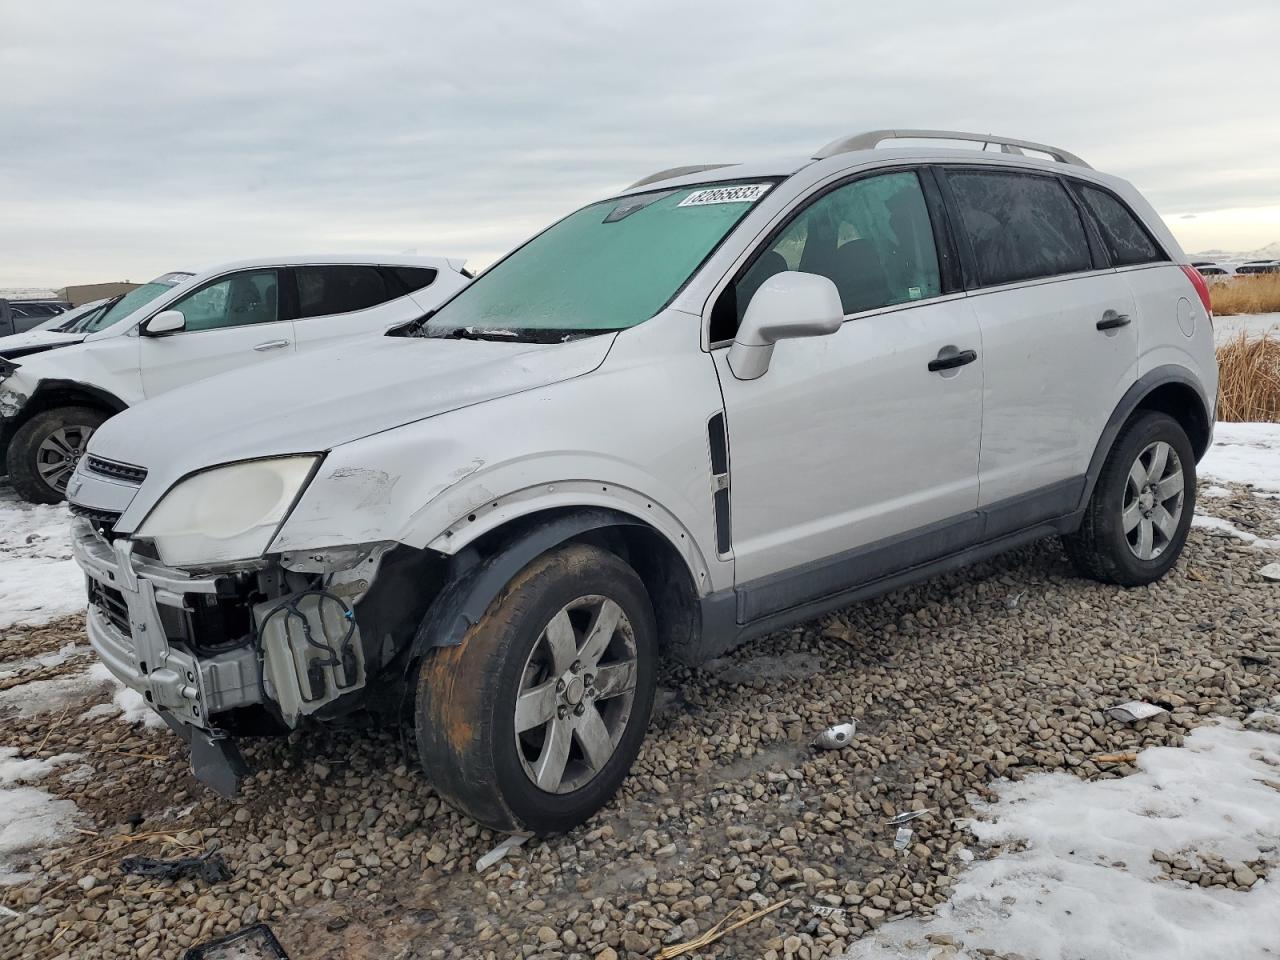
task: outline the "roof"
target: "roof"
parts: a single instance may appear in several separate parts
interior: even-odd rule
[[[354,253],[327,253],[323,254],[296,254],[254,257],[220,263],[208,264],[197,270],[178,268],[184,271],[203,274],[258,267],[283,266],[351,264],[358,265],[380,265],[422,267],[453,270],[458,273],[466,262],[465,258],[400,254]]]
[[[833,140],[821,147],[809,157],[763,163],[739,164],[698,164],[670,168],[642,178],[621,191],[619,195],[653,190],[658,184],[667,187],[732,180],[773,177],[788,177],[811,164],[839,157],[841,167],[854,166],[861,162],[889,159],[972,159],[977,152],[985,159],[1002,158],[1006,161],[1054,169],[1065,165],[1092,172],[1092,167],[1077,155],[1062,148],[1036,142],[982,133],[925,129],[884,129],[857,133]],[[881,142],[906,139],[941,141],[956,141],[981,145],[981,149],[950,149],[928,146],[881,148]],[[986,151],[989,146],[1000,147],[998,154]],[[1026,154],[1027,150],[1044,155],[1045,159]]]

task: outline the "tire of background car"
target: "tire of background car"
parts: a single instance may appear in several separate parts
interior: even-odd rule
[[[502,831],[526,831],[542,835],[561,833],[585,821],[613,797],[636,757],[648,726],[656,685],[657,631],[649,597],[637,573],[614,553],[577,542],[542,554],[515,576],[458,645],[429,650],[419,666],[415,708],[416,736],[423,768],[440,796],[481,824]]]
[[[1106,460],[1078,531],[1062,538],[1066,553],[1079,573],[1091,579],[1126,586],[1146,585],[1162,577],[1176,562],[1186,540],[1195,505],[1196,487],[1195,456],[1185,431],[1177,421],[1164,413],[1142,412],[1127,423],[1118,436]]]
[[[91,435],[110,416],[106,412],[88,407],[73,406],[47,410],[33,416],[15,431],[7,452],[7,468],[12,485],[23,498],[31,502],[53,504],[64,500],[66,485]]]

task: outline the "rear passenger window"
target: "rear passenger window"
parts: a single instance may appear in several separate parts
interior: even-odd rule
[[[434,282],[438,272],[432,268],[396,266],[392,266],[388,268],[410,293],[425,288]]]
[[[1051,177],[999,171],[953,170],[947,174],[973,254],[977,281],[984,287],[1093,269],[1087,236],[1076,205],[1060,181]]]
[[[771,275],[788,270],[814,273],[830,278],[839,290],[845,315],[940,295],[941,284],[931,222],[917,175],[913,172],[898,172],[861,179],[823,195],[791,221],[737,282],[735,293],[739,322],[753,294]]]
[[[1096,218],[1112,258],[1113,263],[1118,266],[1140,264],[1163,260],[1164,256],[1134,215],[1122,202],[1106,191],[1089,186],[1080,185],[1079,189],[1086,203]]]
[[[353,265],[333,265],[329,266],[305,266],[296,268],[299,303],[299,317],[304,318],[346,313],[370,308],[402,295],[400,291],[390,289],[381,272],[375,266]]]

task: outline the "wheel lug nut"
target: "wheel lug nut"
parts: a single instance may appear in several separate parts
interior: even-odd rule
[[[562,693],[565,691],[566,687],[565,681],[562,679],[558,679],[556,683],[556,689],[558,693]]]
[[[582,716],[585,711],[585,704],[579,703],[574,709],[574,714],[577,716]]]
[[[575,674],[579,673],[582,669],[582,665],[580,661],[575,661],[570,668],[571,672]]]
[[[568,714],[568,706],[562,705],[557,708],[557,717],[562,720],[566,718]]]

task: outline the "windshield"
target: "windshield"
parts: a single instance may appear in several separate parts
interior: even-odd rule
[[[90,318],[108,302],[101,299],[71,309],[63,313],[51,317],[29,329],[33,331],[46,330],[68,331],[74,328],[77,324]]]
[[[194,275],[190,273],[176,272],[166,274],[148,283],[135,288],[126,294],[107,310],[90,318],[73,328],[75,332],[91,334],[106,329],[171,289],[179,283]]]
[[[430,318],[423,331],[429,336],[483,336],[549,339],[546,334],[568,336],[629,328],[650,319],[665,306],[718,244],[773,185],[766,183],[689,186],[628,196],[592,204],[559,221],[484,273]]]

